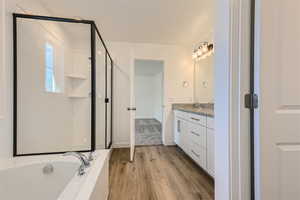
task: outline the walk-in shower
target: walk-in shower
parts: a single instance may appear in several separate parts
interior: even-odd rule
[[[113,61],[94,21],[41,16],[18,14],[14,14],[14,135],[14,156],[62,153],[69,151],[92,151],[99,149],[111,148],[112,140],[112,97]]]

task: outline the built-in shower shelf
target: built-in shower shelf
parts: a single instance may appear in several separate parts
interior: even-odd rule
[[[88,98],[88,96],[82,95],[69,95],[68,98],[75,99],[83,99]]]
[[[88,78],[82,75],[76,74],[70,74],[65,77],[67,77],[73,79],[81,80],[85,80]]]

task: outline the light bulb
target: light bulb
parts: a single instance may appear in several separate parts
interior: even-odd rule
[[[197,53],[194,52],[192,56],[193,59],[196,59],[197,57]]]
[[[202,55],[203,54],[202,49],[198,49],[197,53],[198,57]]]
[[[202,49],[202,51],[206,53],[208,50],[208,49],[207,45],[204,45]]]

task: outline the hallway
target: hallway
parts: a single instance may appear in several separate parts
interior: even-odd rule
[[[214,200],[214,184],[211,178],[206,175],[202,169],[201,169],[177,147],[152,146],[150,147],[140,147],[136,148],[135,161],[132,163],[128,162],[129,156],[129,149],[113,149],[110,165],[110,193],[109,200],[191,200]]]
[[[154,119],[136,119],[135,122],[135,131],[136,137],[135,135],[136,141],[136,145],[141,146],[157,145],[161,145],[162,143],[162,126],[160,122],[158,120]]]

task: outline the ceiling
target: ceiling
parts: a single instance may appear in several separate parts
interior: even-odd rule
[[[105,40],[112,41],[146,43],[170,44],[185,45],[191,45],[203,41],[211,40],[213,31],[213,14],[214,8],[212,0],[123,0],[39,0],[35,0],[40,2],[55,16],[87,19],[91,20],[95,20]]]
[[[135,63],[135,74],[141,76],[153,76],[158,74],[162,72],[163,72],[163,68],[164,64],[163,61],[149,60],[136,60]]]

